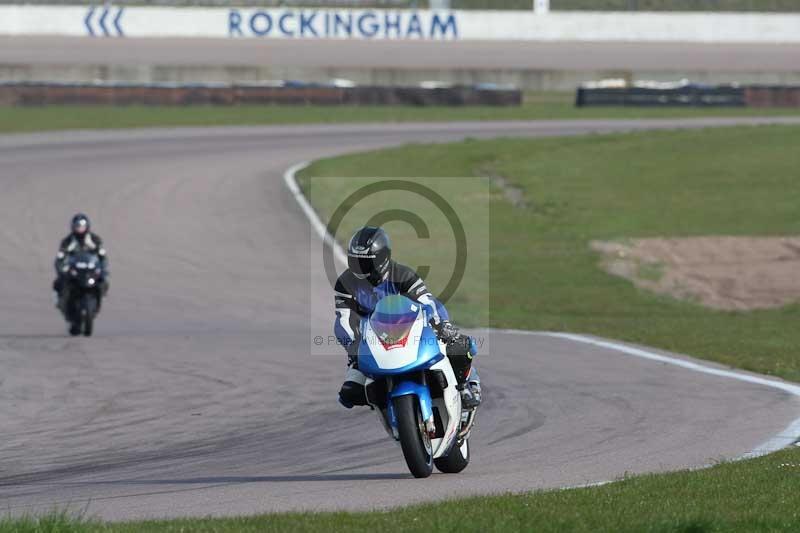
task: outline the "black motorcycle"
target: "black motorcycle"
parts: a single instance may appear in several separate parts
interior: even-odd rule
[[[100,300],[102,296],[103,274],[99,257],[95,254],[88,252],[81,252],[70,258],[65,278],[67,294],[65,309],[65,316],[70,325],[70,334],[74,336],[81,335],[92,336],[94,321],[100,306]]]

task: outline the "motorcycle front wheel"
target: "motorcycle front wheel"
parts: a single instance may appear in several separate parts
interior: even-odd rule
[[[415,478],[425,478],[430,476],[433,469],[433,456],[431,440],[427,433],[417,398],[412,395],[399,396],[393,400],[394,409],[398,424],[398,429],[402,451],[409,469]]]
[[[80,303],[73,295],[67,301],[63,312],[65,317],[69,324],[69,334],[72,336],[77,336],[81,334],[82,328],[82,321]]]
[[[97,305],[97,301],[94,295],[90,294],[84,294],[81,304],[81,311],[83,327],[83,332],[84,336],[91,336],[93,333],[93,324],[96,312]]]

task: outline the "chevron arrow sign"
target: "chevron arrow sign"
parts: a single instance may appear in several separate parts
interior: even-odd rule
[[[84,19],[84,24],[88,34],[93,37],[97,36],[114,37],[125,37],[121,24],[124,11],[124,7],[115,7],[108,5],[103,6],[91,6],[88,11]]]

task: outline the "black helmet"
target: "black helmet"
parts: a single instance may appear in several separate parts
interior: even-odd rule
[[[71,224],[71,229],[72,233],[76,236],[82,237],[86,235],[90,230],[90,219],[84,214],[80,213],[75,215],[72,219]]]
[[[382,281],[389,268],[391,256],[391,244],[388,236],[382,228],[366,226],[357,231],[351,239],[348,248],[348,267],[358,279],[368,279],[371,283],[376,284]]]

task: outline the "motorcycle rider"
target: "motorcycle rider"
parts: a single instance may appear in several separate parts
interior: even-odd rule
[[[52,285],[56,295],[57,307],[66,315],[66,305],[69,300],[69,286],[66,282],[66,274],[69,269],[69,260],[72,255],[82,252],[89,252],[94,253],[98,256],[102,273],[100,280],[100,297],[98,301],[98,309],[99,313],[102,298],[109,290],[108,271],[108,263],[107,254],[100,236],[92,232],[89,218],[84,213],[78,213],[71,219],[71,233],[61,241],[54,263],[56,278]]]
[[[413,269],[391,260],[391,244],[388,236],[382,228],[366,226],[357,231],[350,240],[347,253],[349,268],[342,273],[335,284],[335,318],[334,332],[337,339],[346,349],[348,357],[348,367],[344,382],[339,393],[339,402],[348,409],[356,405],[366,405],[365,375],[358,370],[358,348],[361,336],[360,327],[361,319],[371,313],[378,301],[385,296],[392,294],[402,295],[429,307],[433,312],[432,326],[440,340],[447,344],[447,355],[450,360],[457,378],[462,398],[462,406],[466,409],[475,409],[481,402],[480,380],[476,371],[471,365],[473,356],[478,352],[473,338],[462,334],[450,321],[446,310],[442,304],[431,295],[424,282]]]

